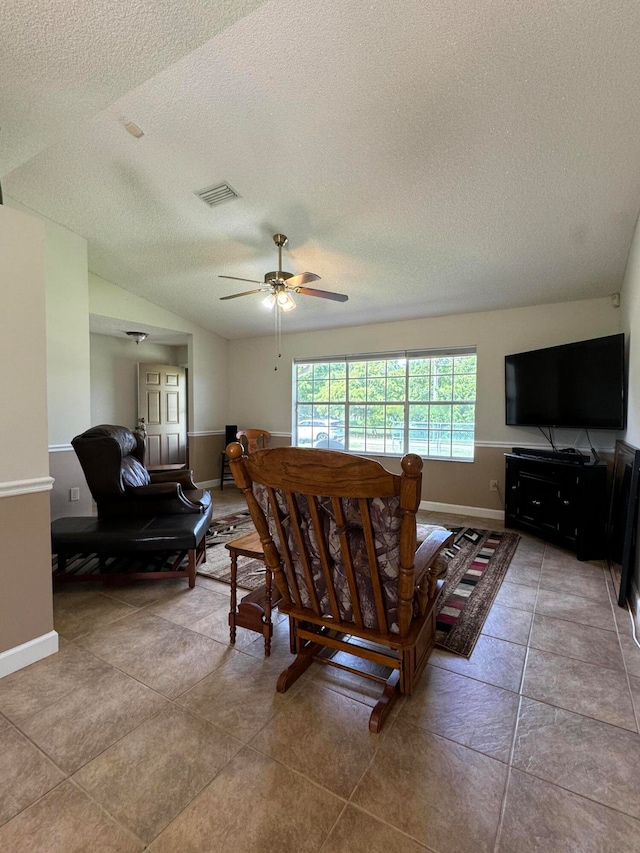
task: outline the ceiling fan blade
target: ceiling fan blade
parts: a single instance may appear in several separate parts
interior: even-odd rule
[[[297,287],[296,292],[304,295],[308,295],[341,302],[347,302],[349,297],[347,295],[311,288],[301,287]]]
[[[232,299],[247,295],[264,292],[264,288],[256,289],[244,292],[234,294],[222,297],[220,297],[220,301]]]
[[[321,277],[316,274],[309,272],[305,272],[291,277],[285,280],[288,287],[297,287],[315,281],[320,280]]]
[[[262,281],[252,280],[226,275],[221,275],[217,276],[226,279],[230,279],[239,281],[243,281],[251,283],[264,284],[264,282]]]

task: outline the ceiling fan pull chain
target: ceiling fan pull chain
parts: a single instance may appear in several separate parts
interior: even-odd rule
[[[281,311],[279,303],[276,301],[274,308],[275,336],[275,343],[276,355],[274,371],[278,370],[278,360],[281,356]]]

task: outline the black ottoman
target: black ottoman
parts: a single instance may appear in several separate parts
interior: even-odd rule
[[[189,587],[194,588],[197,567],[206,559],[206,533],[210,525],[213,507],[209,507],[207,512],[202,514],[180,514],[149,517],[130,517],[107,519],[95,517],[68,517],[55,520],[51,525],[52,553],[58,554],[58,569],[54,575],[54,582],[77,581],[114,581],[179,577],[189,578]],[[78,573],[66,571],[68,557],[77,554],[97,554],[103,567],[106,558],[116,556],[134,556],[153,552],[178,553],[169,570],[157,571],[127,571],[119,573],[100,571]],[[186,555],[188,559],[187,568],[179,569]]]

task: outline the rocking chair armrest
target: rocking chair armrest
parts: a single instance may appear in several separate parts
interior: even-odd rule
[[[453,534],[448,530],[438,528],[430,534],[417,551],[414,563],[415,567],[415,583],[418,594],[418,604],[421,615],[426,611],[428,604],[437,594],[441,580],[447,573],[448,563],[441,555],[441,550],[453,542]]]
[[[191,470],[183,469],[184,470],[150,473],[151,485],[163,483],[177,483],[185,490],[194,490],[198,488],[193,480],[193,473]]]
[[[415,586],[419,585],[442,549],[452,543],[453,539],[453,533],[445,528],[441,528],[433,531],[422,544],[417,551],[414,558],[415,576]]]

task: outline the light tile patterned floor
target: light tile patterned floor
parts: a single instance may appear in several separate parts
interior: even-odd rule
[[[65,588],[54,596],[56,628],[62,637],[60,653],[0,680],[0,850],[10,853],[119,853],[147,849],[156,853],[208,853],[250,851],[345,853],[494,853],[604,853],[640,851],[640,650],[632,642],[628,616],[612,604],[610,581],[602,563],[579,563],[572,554],[524,536],[470,660],[436,650],[413,696],[400,701],[380,736],[368,734],[367,722],[374,696],[371,683],[316,664],[285,696],[275,693],[276,676],[289,663],[287,620],[277,622],[271,659],[264,659],[262,638],[240,631],[236,648],[228,646],[228,586],[202,577],[191,592],[183,580],[143,583],[117,588]],[[243,506],[239,492],[231,487],[214,494],[217,517]],[[474,527],[500,527],[490,520],[466,519]],[[423,520],[440,521],[435,514],[421,514]]]

